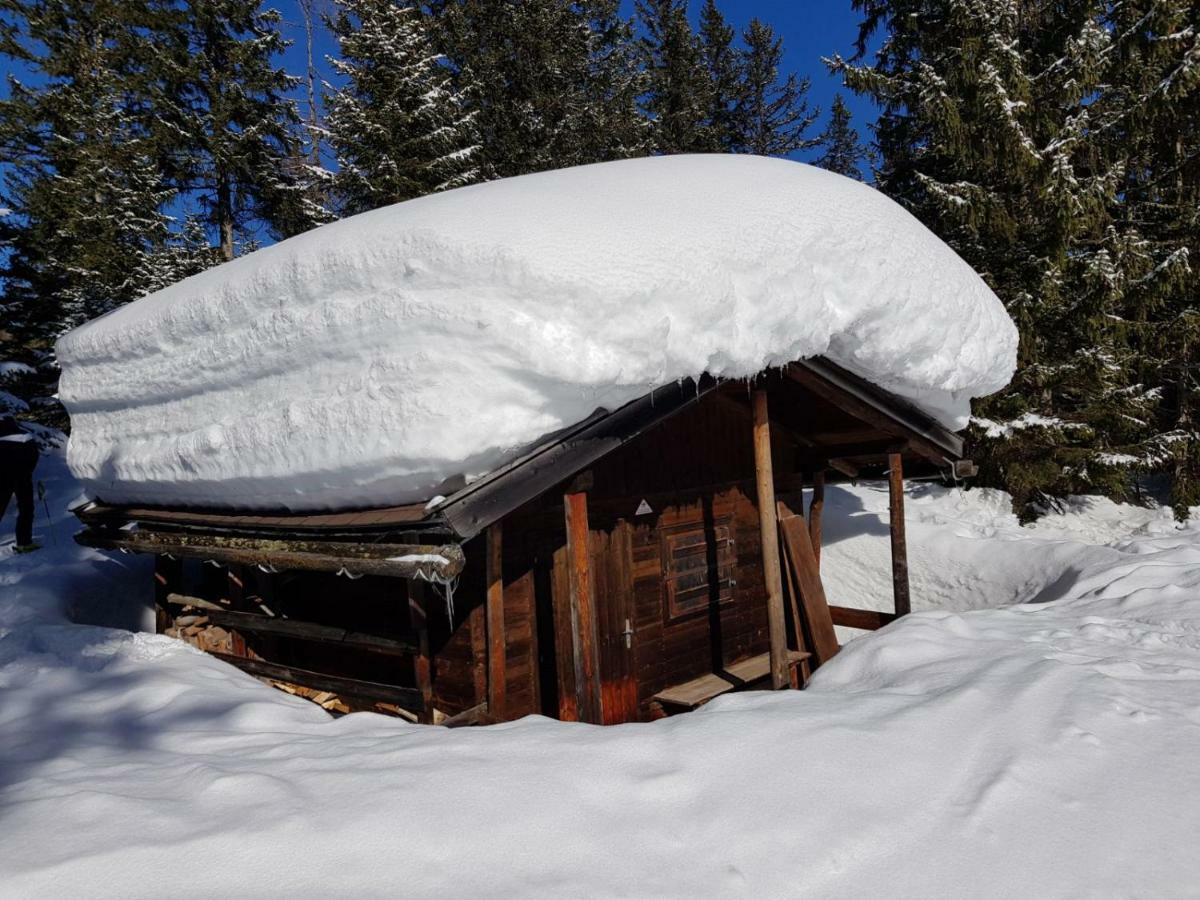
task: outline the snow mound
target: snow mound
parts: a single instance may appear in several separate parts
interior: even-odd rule
[[[687,376],[743,377],[790,361],[822,354],[918,404],[952,427],[965,425],[970,399],[1002,388],[1015,365],[1016,332],[997,298],[965,263],[907,212],[868,186],[802,164],[748,156],[690,156],[621,161],[502,180],[426,197],[333,223],[196,276],[78,328],[58,342],[62,398],[73,418],[68,462],[92,495],[108,501],[305,510],[409,502],[494,468],[537,438]]]

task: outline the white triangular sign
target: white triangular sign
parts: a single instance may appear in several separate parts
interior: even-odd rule
[[[635,515],[644,515],[653,512],[652,508],[645,499],[642,499],[635,512]]]

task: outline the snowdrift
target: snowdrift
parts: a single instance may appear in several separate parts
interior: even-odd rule
[[[1200,880],[1200,764],[1200,510],[1180,529],[1167,509],[1148,510],[1089,499],[1022,529],[1001,494],[924,487],[908,506],[916,609],[952,594],[960,607],[1000,600],[1038,601],[1005,609],[919,612],[851,644],[817,672],[808,690],[727,694],[697,712],[652,723],[600,727],[535,718],[484,728],[442,729],[366,713],[333,720],[316,705],[279,691],[173,638],[69,624],[60,612],[106,624],[144,608],[151,580],[145,556],[108,556],[72,543],[77,521],[65,510],[78,488],[53,452],[42,461],[53,525],[38,524],[43,551],[0,559],[0,897],[173,898],[638,898],[1195,898]],[[822,566],[867,568],[880,586],[890,579],[885,484],[831,485],[825,520],[842,528],[822,552]],[[860,607],[867,598],[851,584],[837,600]],[[987,562],[974,584],[966,561]]]
[[[403,203],[328,225],[194,277],[78,328],[58,341],[62,397],[73,419],[68,462],[92,496],[111,502],[306,510],[371,506],[425,499],[459,480],[487,472],[538,438],[687,376],[743,377],[790,361],[820,354],[915,402],[952,427],[964,425],[970,398],[1002,388],[1013,371],[1017,333],[996,297],[963,261],[904,210],[871,188],[799,163],[746,156],[692,156],[622,161],[492,182]]]

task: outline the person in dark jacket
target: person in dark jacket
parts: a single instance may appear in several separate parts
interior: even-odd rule
[[[32,538],[32,531],[35,507],[34,503],[33,476],[38,461],[39,453],[37,446],[31,435],[20,428],[12,415],[0,416],[0,520],[4,516],[11,498],[15,493],[17,502],[16,545],[14,549],[18,552],[27,552],[38,548]]]

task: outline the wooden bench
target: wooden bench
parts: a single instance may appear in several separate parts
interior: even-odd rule
[[[694,709],[722,694],[748,686],[767,677],[770,671],[770,656],[768,652],[727,665],[722,671],[706,674],[679,685],[670,687],[654,695],[653,699],[666,707],[677,709]],[[788,669],[793,669],[811,657],[810,652],[788,651]]]

